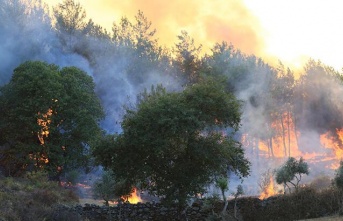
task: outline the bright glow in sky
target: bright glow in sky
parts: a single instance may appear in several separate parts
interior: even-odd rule
[[[343,20],[343,1],[337,0],[329,0],[325,1],[319,0],[281,0],[277,1],[273,0],[244,0],[249,9],[259,18],[259,22],[266,31],[264,38],[265,44],[264,53],[276,56],[281,60],[299,66],[299,64],[306,62],[308,58],[319,59],[324,63],[333,67],[340,71],[343,66],[343,60],[340,52],[343,50],[343,29],[341,23]]]
[[[230,42],[237,48],[248,54],[252,53],[263,58],[270,63],[279,60],[286,65],[295,68],[301,68],[309,58],[318,59],[340,71],[343,66],[343,29],[340,24],[343,20],[343,1],[339,0],[218,0],[174,0],[170,1],[158,0],[79,0],[80,4],[85,8],[87,15],[98,23],[110,31],[113,21],[118,22],[122,16],[127,16],[132,22],[136,13],[141,10],[157,30],[156,35],[162,45],[173,46],[177,40],[176,36],[184,29],[195,39],[195,43],[203,45],[204,50],[211,48],[214,43],[224,41]],[[55,5],[63,0],[44,0],[51,5]]]

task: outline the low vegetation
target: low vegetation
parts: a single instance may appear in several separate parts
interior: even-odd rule
[[[280,221],[299,220],[323,217],[337,216],[340,205],[339,191],[336,187],[331,187],[324,190],[317,191],[311,187],[301,187],[298,191],[290,194],[285,194],[273,196],[263,200],[261,200],[255,197],[241,197],[237,199],[229,200],[227,208],[227,213],[223,213],[222,209],[225,204],[219,197],[210,198],[205,201],[204,209],[212,210],[212,215],[208,216],[208,220],[246,220],[263,221],[267,220]],[[235,210],[236,206],[239,207],[237,211]]]
[[[202,200],[200,212],[207,211],[209,215],[207,220],[274,220],[278,221],[289,220],[297,220],[312,219],[320,217],[336,217],[340,208],[340,189],[333,185],[320,188],[315,188],[323,182],[327,183],[327,179],[321,178],[312,185],[304,187],[299,187],[299,191],[288,194],[277,195],[261,200],[256,197],[240,197],[230,200],[225,203],[219,196],[215,196]],[[46,173],[28,173],[24,176],[19,178],[7,177],[1,177],[0,182],[0,219],[3,220],[59,220],[83,220],[81,215],[73,210],[67,210],[59,206],[61,204],[70,206],[78,204],[78,198],[72,190],[63,188],[56,182],[48,181]],[[225,207],[225,212],[222,211]]]
[[[0,182],[0,216],[1,220],[21,221],[30,220],[67,220],[67,216],[71,220],[77,220],[77,214],[69,214],[57,213],[57,209],[58,204],[72,204],[78,202],[78,198],[72,190],[68,190],[58,185],[57,182],[48,181],[47,175],[43,173],[29,173],[24,176],[19,178],[7,177],[1,177]]]

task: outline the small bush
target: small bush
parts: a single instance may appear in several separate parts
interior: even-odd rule
[[[311,188],[317,189],[315,190],[319,191],[324,190],[330,188],[332,185],[332,181],[330,177],[325,175],[321,175],[323,176],[319,176],[314,179],[309,185]]]
[[[78,171],[77,170],[73,170],[67,173],[65,179],[66,177],[66,182],[71,184],[74,185],[77,183],[77,179],[78,180],[80,175]]]

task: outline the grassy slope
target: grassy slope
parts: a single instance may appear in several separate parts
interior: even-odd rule
[[[37,173],[35,174],[28,174],[24,177],[20,178],[6,177],[0,177],[0,218],[7,220],[44,220],[54,215],[55,207],[58,203],[65,204],[72,204],[78,202],[78,198],[71,190],[67,190],[59,186],[57,182],[48,181],[46,174]]]

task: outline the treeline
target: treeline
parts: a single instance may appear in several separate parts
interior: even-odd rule
[[[92,75],[95,85],[95,92],[100,99],[106,116],[100,125],[110,133],[121,131],[120,122],[124,113],[122,106],[129,100],[134,103],[138,94],[152,85],[161,84],[169,91],[180,91],[190,85],[201,82],[208,77],[226,82],[226,89],[234,94],[239,100],[243,101],[242,114],[242,125],[239,136],[246,135],[248,153],[253,155],[258,154],[259,140],[268,146],[269,154],[273,158],[275,150],[273,141],[281,137],[284,156],[291,156],[290,134],[300,131],[304,137],[309,130],[318,134],[329,133],[339,142],[336,130],[341,128],[343,119],[341,111],[342,78],[340,73],[318,61],[309,60],[299,78],[295,78],[293,71],[280,64],[275,68],[254,55],[247,55],[227,42],[216,43],[209,53],[202,53],[200,44],[196,44],[188,32],[183,31],[178,35],[177,41],[171,49],[160,45],[150,22],[140,10],[133,21],[125,17],[114,23],[110,32],[86,17],[86,13],[80,4],[72,0],[66,0],[54,7],[52,15],[48,13],[48,8],[38,0],[32,0],[24,2],[17,0],[0,0],[0,42],[0,53],[4,59],[0,66],[1,84],[8,83],[15,68],[27,60],[41,60],[61,66],[77,66]],[[306,145],[304,141],[297,137],[298,146]]]

